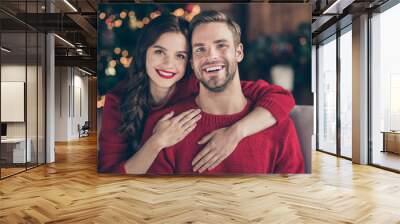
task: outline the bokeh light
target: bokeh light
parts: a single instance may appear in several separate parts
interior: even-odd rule
[[[127,15],[128,14],[124,11],[121,11],[120,13],[120,17],[121,19],[125,19]]]
[[[109,76],[115,76],[116,74],[116,69],[113,67],[108,67],[105,72],[106,75]]]
[[[99,19],[102,20],[104,20],[106,16],[106,13],[102,12],[99,14]]]
[[[151,20],[147,17],[144,17],[146,18],[142,18],[144,19],[142,20],[145,25],[149,23],[150,21]]]
[[[184,15],[185,13],[185,11],[181,8],[177,9],[172,13],[176,16],[179,17],[180,17]]]
[[[117,47],[115,48],[114,49],[114,53],[118,55],[119,54],[121,53],[121,48]]]
[[[128,50],[124,50],[123,49],[122,54],[123,57],[127,57],[129,54]]]
[[[114,26],[118,28],[122,25],[122,20],[118,19],[114,21]]]
[[[139,28],[143,28],[144,27],[144,23],[141,21],[137,21],[137,27]]]
[[[200,6],[198,5],[194,5],[192,9],[192,12],[191,13],[195,15],[199,14],[201,11]]]
[[[111,60],[110,62],[109,60],[109,67],[115,67],[117,64],[115,60]]]

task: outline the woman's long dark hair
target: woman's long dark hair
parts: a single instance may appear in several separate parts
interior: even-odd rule
[[[139,36],[135,51],[133,65],[128,75],[125,92],[121,102],[122,123],[120,129],[121,132],[133,138],[134,141],[139,142],[143,131],[144,124],[151,107],[154,103],[150,90],[149,78],[146,72],[146,53],[149,47],[153,45],[159,38],[163,34],[169,32],[175,32],[182,33],[188,40],[188,22],[178,17],[171,15],[161,15],[146,25]]]

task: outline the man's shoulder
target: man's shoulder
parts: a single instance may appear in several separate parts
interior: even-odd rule
[[[277,129],[284,131],[289,131],[294,128],[295,128],[293,120],[292,121],[291,117],[288,117],[282,120],[277,123]]]
[[[289,135],[293,132],[296,132],[296,129],[293,120],[289,117],[286,118],[280,121],[273,126],[263,131],[265,132],[262,133],[273,136],[273,138],[280,141],[285,139]]]

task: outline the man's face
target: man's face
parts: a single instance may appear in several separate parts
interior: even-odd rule
[[[209,23],[201,24],[195,28],[192,34],[192,65],[195,75],[203,85],[205,87],[209,90],[215,92],[221,92],[226,88],[237,72],[238,64],[243,58],[243,47],[241,43],[235,46],[232,32],[225,23],[219,22],[211,22]]]

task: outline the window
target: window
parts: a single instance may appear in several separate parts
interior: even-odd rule
[[[391,144],[395,142],[394,149],[400,149],[400,141],[391,141],[396,139],[400,139],[400,132],[395,132],[400,130],[400,102],[398,98],[400,94],[400,64],[398,58],[398,52],[400,52],[400,47],[399,43],[400,37],[400,33],[397,27],[400,20],[400,3],[381,13],[373,15],[371,19],[371,92],[370,105],[371,135],[372,147],[371,160],[372,164],[382,166],[393,169],[400,170],[400,151],[390,150],[386,144]],[[393,140],[385,139],[385,135]]]
[[[340,154],[345,157],[352,158],[352,38],[351,25],[342,31],[340,38]]]
[[[319,45],[318,52],[318,91],[318,122],[318,149],[324,151],[332,153],[336,153],[336,135],[336,91],[336,76],[337,78],[336,69],[336,36],[333,36],[324,43]]]

